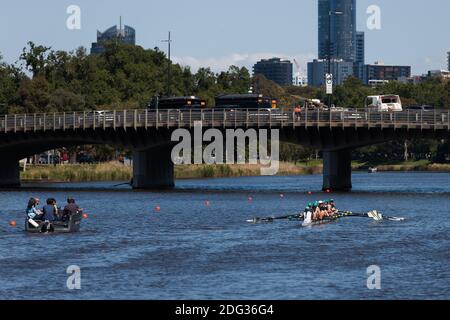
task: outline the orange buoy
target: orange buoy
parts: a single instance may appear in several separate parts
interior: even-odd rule
[[[307,194],[309,195],[312,195],[312,192],[310,191],[309,190]]]
[[[210,207],[210,201],[206,200],[205,202],[205,206],[208,207]]]
[[[83,219],[88,219],[89,217],[90,216],[86,213],[85,213],[82,215]]]
[[[331,191],[332,190],[328,189],[327,188],[326,193],[331,193]]]
[[[155,211],[158,212],[162,211],[161,210],[161,208],[159,205],[155,207]]]
[[[9,223],[10,226],[12,227],[16,227],[17,226],[17,222],[15,220],[11,220]]]

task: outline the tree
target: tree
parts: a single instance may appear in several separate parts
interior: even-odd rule
[[[38,76],[32,79],[24,79],[21,83],[19,90],[19,94],[22,105],[18,106],[15,112],[30,113],[46,112],[50,101],[49,86],[47,80],[42,76]]]
[[[41,72],[43,71],[46,66],[48,61],[48,57],[51,47],[46,47],[41,45],[37,46],[32,42],[28,42],[28,47],[23,48],[23,51],[20,57],[25,63],[26,68],[33,73],[33,76],[37,76]]]

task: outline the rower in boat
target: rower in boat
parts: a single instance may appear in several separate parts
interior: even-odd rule
[[[317,220],[322,220],[326,217],[328,216],[328,212],[327,205],[325,201],[319,201],[318,204],[318,211]]]
[[[334,218],[339,212],[335,206],[334,198],[330,200],[326,201],[327,211],[327,217]]]

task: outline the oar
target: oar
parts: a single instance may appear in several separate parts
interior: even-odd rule
[[[252,219],[246,221],[249,223],[255,223],[268,222],[272,222],[278,220],[284,220],[297,218],[301,218],[303,215],[303,213],[296,213],[298,214],[285,215],[287,216],[271,217],[262,218],[256,217]]]
[[[375,210],[374,210],[367,213],[357,213],[346,211],[339,211],[339,213],[344,214],[344,216],[362,217],[366,217],[374,219],[376,221],[387,220],[400,222],[401,221],[405,221],[406,219],[402,217],[395,217],[385,216]]]

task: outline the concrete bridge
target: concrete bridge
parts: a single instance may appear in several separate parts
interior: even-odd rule
[[[202,121],[203,129],[216,128],[222,130],[240,128],[280,129],[280,140],[300,144],[322,150],[324,155],[324,170],[323,189],[348,190],[352,188],[351,175],[351,151],[356,148],[397,139],[425,138],[446,139],[450,136],[450,110],[422,111],[408,111],[393,113],[384,113],[368,111],[305,111],[299,114],[281,109],[273,110],[248,110],[198,109],[184,110],[159,110],[90,111],[67,113],[0,115],[0,187],[20,186],[19,160],[51,149],[89,144],[100,144],[119,145],[132,149],[134,153],[133,188],[161,189],[174,187],[174,165],[171,160],[171,134],[175,129],[182,128],[193,130],[195,122]]]

